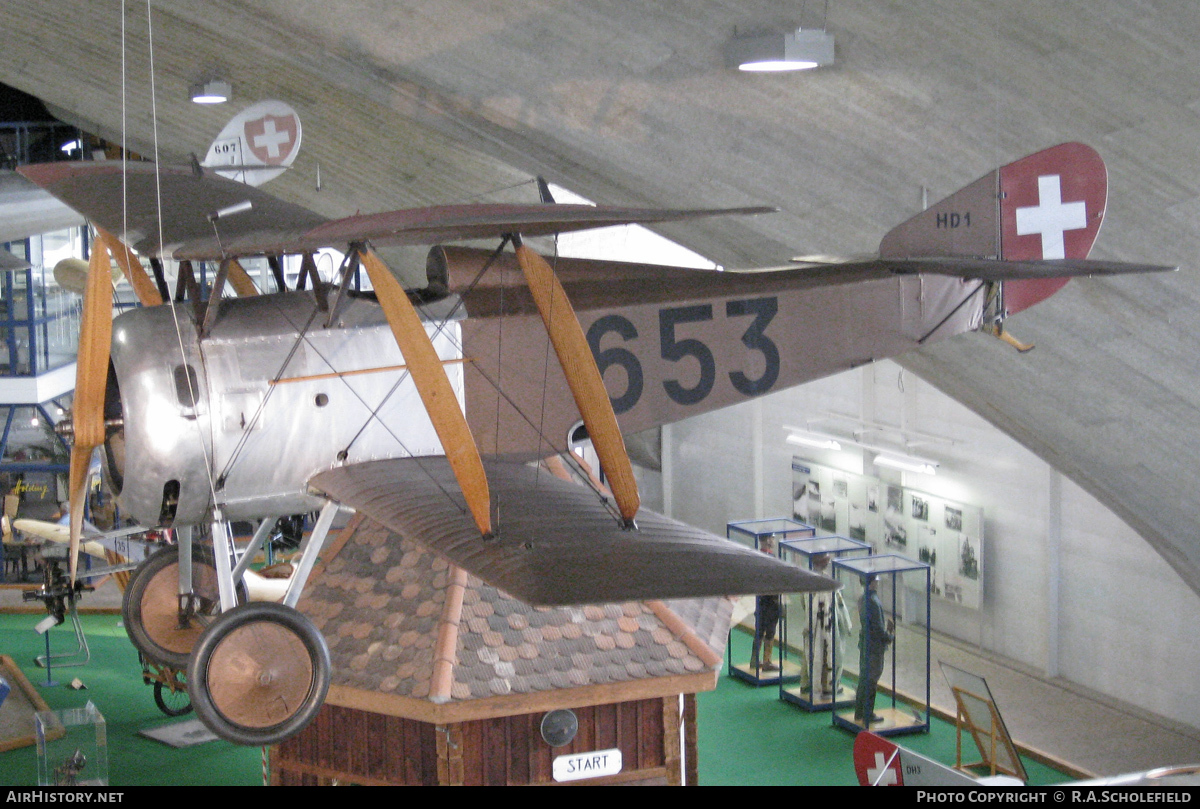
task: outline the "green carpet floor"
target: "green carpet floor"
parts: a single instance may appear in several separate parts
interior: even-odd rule
[[[45,652],[44,640],[32,628],[44,615],[0,615],[0,653],[11,655],[51,709],[81,707],[91,698],[106,719],[110,786],[169,785],[258,785],[262,783],[261,751],[257,748],[242,748],[223,741],[212,741],[182,751],[137,735],[139,730],[175,721],[163,715],[154,702],[152,687],[143,684],[138,656],[115,615],[84,615],[83,624],[91,651],[91,661],[85,666],[52,670],[54,680],[65,684],[78,677],[88,688],[80,692],[64,686],[42,687],[47,673],[33,664],[34,657]],[[37,784],[36,748],[31,746],[0,753],[0,784],[7,786],[32,786]],[[64,652],[77,648],[69,622],[50,631],[52,652]]]
[[[261,750],[212,741],[181,751],[136,735],[139,730],[171,722],[155,706],[151,687],[143,685],[138,658],[116,615],[88,615],[82,618],[93,656],[87,666],[54,670],[54,679],[65,683],[78,676],[89,688],[78,692],[62,685],[43,689],[46,673],[32,662],[44,649],[44,640],[32,631],[41,615],[0,615],[0,653],[12,656],[52,709],[78,707],[92,699],[106,718],[111,786],[166,785],[261,785],[262,776]],[[722,675],[718,689],[698,698],[700,779],[702,785],[855,785],[851,755],[853,735],[831,726],[828,713],[811,714],[779,700],[776,687],[753,688]],[[37,784],[36,749],[31,746],[0,753],[0,786],[32,786]],[[954,761],[954,726],[937,720],[931,733],[901,737],[900,742],[940,761]],[[1032,785],[1068,780],[1061,774],[1027,760]],[[57,652],[75,648],[70,624],[50,630],[52,649]],[[748,639],[735,632],[735,644],[748,644]]]
[[[723,675],[715,691],[698,695],[699,778],[702,785],[857,785],[852,758],[854,734],[833,726],[828,712],[810,713],[778,698],[778,686],[755,687]],[[893,737],[893,741],[951,766],[955,759],[955,729],[953,723],[933,718],[930,732]],[[1068,775],[1023,757],[1031,786],[1070,781]],[[736,659],[749,659],[750,635],[735,630],[732,640]],[[880,694],[879,705],[886,699]]]

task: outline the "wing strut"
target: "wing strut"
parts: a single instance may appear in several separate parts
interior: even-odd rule
[[[573,396],[598,456],[604,474],[626,527],[631,527],[640,505],[640,498],[632,468],[609,396],[581,326],[561,284],[546,260],[524,244],[514,234],[513,238],[517,260],[541,315]]]
[[[236,292],[239,297],[244,297],[257,296],[259,292],[255,284],[246,271],[238,261],[235,259],[230,261],[228,272],[228,278],[229,282]]]
[[[145,307],[161,305],[164,300],[159,290],[146,273],[133,251],[111,234],[97,226],[96,231],[100,241],[113,257],[133,288],[140,303]]]
[[[487,539],[492,535],[489,487],[478,448],[437,353],[417,313],[400,284],[380,259],[369,249],[359,248],[360,259],[367,272],[408,369],[445,452],[447,458],[480,533]]]
[[[72,420],[73,440],[70,455],[69,485],[70,533],[70,580],[75,582],[86,495],[88,469],[93,450],[105,440],[104,398],[106,390],[112,328],[112,288],[109,255],[102,237],[93,247],[90,258],[81,324]]]

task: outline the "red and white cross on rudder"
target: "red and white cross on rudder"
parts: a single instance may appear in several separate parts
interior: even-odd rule
[[[263,123],[263,133],[254,136],[254,145],[260,149],[266,149],[271,158],[276,159],[281,155],[280,147],[290,142],[291,136],[287,130],[277,130],[271,117],[266,117]],[[1017,216],[1021,214],[1019,208]]]
[[[890,759],[885,757],[884,753],[876,751],[874,755],[875,765],[866,770],[868,781],[875,786],[892,786],[901,784],[898,762],[899,757],[894,752]]]
[[[1063,203],[1061,196],[1061,175],[1038,176],[1039,205],[1017,208],[1015,212],[1017,235],[1041,235],[1042,259],[1065,259],[1064,231],[1082,229],[1087,227],[1086,205],[1084,201]]]

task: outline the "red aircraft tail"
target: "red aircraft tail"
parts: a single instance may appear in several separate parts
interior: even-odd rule
[[[1066,143],[1038,152],[993,171],[887,233],[880,246],[881,258],[902,258],[963,256],[1021,261],[1086,258],[1096,238],[1105,210],[1107,195],[1107,169],[1095,149],[1080,143]],[[1016,313],[1046,298],[1066,284],[1067,278],[1004,281],[1004,301],[1007,314]]]

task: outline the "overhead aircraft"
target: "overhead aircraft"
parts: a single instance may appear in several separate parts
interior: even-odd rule
[[[621,435],[705,412],[980,327],[1003,334],[1004,318],[1050,295],[1071,276],[1170,269],[1086,259],[1104,216],[1107,173],[1096,151],[1073,142],[1054,147],[992,172],[887,234],[878,258],[840,263],[808,262],[774,272],[708,272],[648,265],[542,258],[523,239],[606,225],[767,213],[767,209],[663,210],[549,204],[444,206],[329,219],[202,168],[79,162],[22,167],[25,176],[86,216],[97,229],[85,300],[72,426],[71,499],[81,499],[87,461],[97,446],[124,513],[144,524],[180,528],[180,549],[147,561],[126,592],[137,592],[131,637],[151,658],[183,657],[195,711],[219,736],[245,744],[271,744],[299,730],[319,709],[329,684],[329,653],[319,632],[294,607],[341,505],[425,544],[460,568],[528,603],[546,605],[832,589],[837,583],[640,508],[637,486]],[[282,604],[239,603],[237,583],[248,559],[231,563],[229,521],[262,519],[255,544],[278,516],[319,509],[320,515]],[[609,491],[603,493],[562,481],[527,463],[564,451],[580,435],[592,441]],[[431,243],[425,288],[404,291],[375,248]],[[107,285],[110,256],[133,283],[144,306],[111,321]],[[238,260],[266,256],[278,291],[260,295]],[[337,280],[327,285],[317,275],[312,253],[330,246],[346,253]],[[220,603],[191,597],[191,570],[211,569]],[[218,265],[212,292],[202,301],[192,270],[202,260]],[[211,529],[213,552],[192,551],[189,525]],[[280,258],[302,256],[298,288],[288,290]],[[491,251],[442,244],[471,239],[498,240]],[[163,268],[168,259],[179,263],[174,303]],[[361,267],[374,291],[357,294],[349,285]]]

